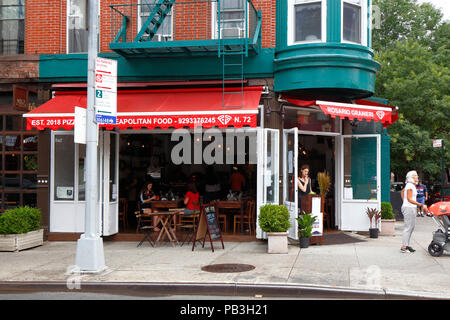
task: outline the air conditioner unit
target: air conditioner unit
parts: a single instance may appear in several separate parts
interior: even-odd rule
[[[167,35],[155,34],[152,39],[151,41],[154,42],[165,42],[170,41],[172,40],[172,36],[171,35]]]
[[[232,27],[234,28],[221,28],[220,33],[221,31],[221,38],[224,39],[240,38],[244,38],[245,30],[241,28],[237,27]]]

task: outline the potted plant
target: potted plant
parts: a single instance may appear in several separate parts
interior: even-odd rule
[[[267,232],[268,240],[268,253],[288,253],[288,240],[287,238],[288,234],[287,230],[289,229],[291,225],[289,221],[289,213],[287,208],[282,205],[278,205],[268,204],[261,207],[259,216],[258,221],[260,228],[261,226],[262,231]]]
[[[396,223],[395,216],[392,206],[390,202],[381,202],[381,228],[380,235],[385,236],[395,236],[395,221]]]
[[[329,175],[326,170],[325,172],[319,172],[317,175],[318,182],[319,186],[319,193],[321,197],[321,212],[324,212],[325,203],[325,199],[331,185],[331,180]]]
[[[41,219],[41,213],[40,209],[24,206],[26,207],[18,207],[7,210],[0,216],[0,251],[18,251],[38,246],[43,244],[43,230],[40,225]]]
[[[368,208],[367,207],[366,212],[369,218],[369,226],[370,238],[378,238],[378,222],[381,216],[381,211],[375,208]]]
[[[310,214],[301,214],[297,219],[298,223],[299,239],[300,248],[307,248],[309,245],[310,239],[312,236],[312,231],[313,225],[317,217]]]

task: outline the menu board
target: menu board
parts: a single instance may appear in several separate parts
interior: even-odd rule
[[[206,219],[208,227],[211,240],[216,240],[221,238],[222,237],[217,220],[217,218],[214,206],[209,206],[205,208]]]
[[[222,241],[222,247],[224,250],[224,246],[222,236],[217,220],[215,206],[211,205],[207,206],[203,206],[201,211],[198,225],[196,235],[193,241],[192,251],[194,251],[195,245],[197,241],[203,240],[203,248],[207,236],[209,236],[212,251],[214,252],[213,241]]]

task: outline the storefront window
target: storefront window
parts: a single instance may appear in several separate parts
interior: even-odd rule
[[[20,175],[18,174],[6,174],[5,177],[5,188],[8,189],[19,189],[20,187]]]
[[[23,156],[23,170],[26,171],[37,171],[38,167],[37,156],[36,154],[27,154]]]
[[[38,141],[38,136],[36,135],[24,135],[23,140],[23,150],[26,151],[37,151]]]
[[[85,200],[85,189],[86,185],[85,176],[85,169],[86,149],[86,145],[84,144],[79,144],[78,159],[78,200],[83,201]]]
[[[116,201],[118,196],[118,191],[116,181],[116,140],[117,138],[115,134],[111,134],[110,137],[110,164],[109,162],[110,169],[110,173],[109,180],[110,186],[109,190],[110,194],[110,201]]]
[[[344,138],[344,200],[377,200],[377,137],[367,137],[365,138],[354,137],[350,138]]]
[[[72,135],[55,135],[54,140],[54,200],[74,200],[74,144]]]
[[[27,189],[36,189],[37,187],[37,175],[33,174],[24,174],[22,180],[22,188]]]
[[[306,131],[325,132],[339,132],[339,125],[340,121],[338,117],[334,118],[334,119],[319,110],[302,108],[294,108],[285,107],[284,125],[284,129],[288,129],[296,127],[300,130]]]
[[[5,137],[5,151],[20,151],[21,145],[20,136],[14,135],[8,135],[6,136]]]
[[[18,193],[5,193],[5,201],[4,208],[5,210],[14,208],[20,205],[20,194]]]
[[[27,206],[33,207],[37,207],[37,198],[36,193],[24,193],[23,196],[23,204]]]
[[[5,170],[10,171],[18,171],[20,168],[20,156],[19,156],[15,154],[8,154],[6,155],[5,156]]]
[[[6,130],[9,131],[21,131],[22,129],[22,120],[20,116],[5,116],[6,120]]]

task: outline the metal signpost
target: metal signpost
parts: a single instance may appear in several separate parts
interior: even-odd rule
[[[442,139],[435,139],[437,140],[433,140],[433,147],[439,148],[440,146],[441,150],[441,180],[442,192],[444,191],[445,177],[445,159],[444,140]]]
[[[89,7],[88,60],[88,72],[87,76],[88,80],[87,105],[86,126],[86,202],[85,225],[85,233],[83,233],[77,243],[76,259],[75,264],[81,272],[100,272],[106,268],[104,258],[103,241],[99,234],[98,195],[97,174],[98,170],[97,161],[97,152],[98,130],[95,120],[95,63],[98,49],[97,49],[98,7],[98,0],[89,0]]]

